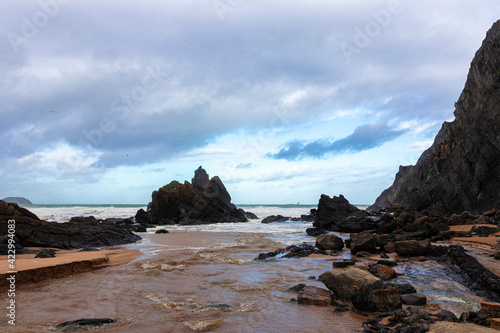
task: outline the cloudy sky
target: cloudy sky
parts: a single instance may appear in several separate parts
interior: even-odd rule
[[[430,146],[443,121],[453,120],[453,106],[465,83],[469,65],[486,32],[498,18],[499,0],[465,1],[398,1],[320,0],[307,2],[295,0],[185,0],[181,1],[77,0],[41,0],[37,1],[3,1],[0,5],[0,196],[24,196],[36,203],[148,203],[152,191],[173,180],[190,180],[196,167],[202,165],[211,176],[219,174],[236,203],[316,203],[322,193],[332,195],[344,194],[353,204],[372,203],[381,191],[391,184],[400,165],[414,164],[423,150]]]

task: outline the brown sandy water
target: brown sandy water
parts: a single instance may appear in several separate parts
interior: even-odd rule
[[[211,331],[222,332],[361,332],[361,323],[367,318],[351,312],[339,314],[331,312],[331,307],[302,306],[288,301],[297,295],[285,290],[299,283],[324,287],[321,282],[307,279],[311,276],[317,276],[331,268],[331,263],[322,259],[282,259],[269,262],[259,262],[252,260],[260,253],[283,247],[282,243],[277,243],[270,234],[231,231],[233,232],[185,231],[177,230],[165,235],[144,234],[141,243],[120,247],[138,249],[147,255],[127,264],[105,268],[92,272],[21,287],[16,294],[17,318],[15,327],[1,322],[0,330],[7,332],[53,332],[52,327],[61,322],[83,318],[115,318],[119,323],[99,329],[99,332],[194,332]],[[431,301],[459,312],[478,305],[479,299],[474,299],[468,290],[442,275],[444,271],[434,263],[412,263],[397,268],[407,274],[398,280],[412,282],[419,291],[425,292]]]

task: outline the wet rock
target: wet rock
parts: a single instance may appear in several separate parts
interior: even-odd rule
[[[390,267],[385,265],[379,264],[373,264],[369,266],[369,271],[374,275],[382,280],[388,280],[392,279],[397,278],[397,273]]]
[[[285,258],[302,257],[306,257],[312,254],[326,254],[324,251],[320,250],[315,247],[311,245],[307,244],[303,243],[305,244],[296,245],[292,245],[285,248],[285,251],[289,251],[289,253],[283,256]]]
[[[35,258],[52,258],[56,257],[55,252],[56,254],[56,251],[52,249],[41,249],[35,256]]]
[[[311,214],[307,214],[309,215],[301,215],[300,220],[306,222],[310,222],[314,221],[315,217],[315,215]]]
[[[160,230],[156,230],[155,233],[156,234],[165,234],[169,233],[167,230],[163,229],[158,229]]]
[[[264,253],[260,253],[256,259],[255,257],[255,260],[262,261],[275,258],[277,256],[284,253],[285,251],[285,249],[278,249],[278,250],[271,252]]]
[[[118,321],[113,319],[107,318],[92,318],[90,319],[80,319],[61,323],[55,326],[55,329],[61,330],[69,330],[81,328],[96,328],[101,327],[105,325],[112,324]]]
[[[348,299],[353,291],[353,287],[359,287],[365,284],[381,280],[369,272],[355,267],[349,267],[341,270],[336,269],[328,271],[319,276],[319,281],[323,282],[327,288],[334,292],[334,295],[338,297]]]
[[[344,248],[344,241],[339,237],[335,235],[319,235],[316,239],[316,247],[321,250],[340,250]]]
[[[75,223],[82,222],[98,222],[98,220],[93,216],[76,216],[78,217],[73,217],[68,221],[71,222]]]
[[[351,253],[354,254],[359,253],[357,252],[363,251],[372,253],[376,253],[376,241],[374,235],[370,233],[365,232],[361,232],[363,233],[351,234]]]
[[[424,305],[427,303],[427,299],[425,295],[417,293],[411,293],[413,294],[400,295],[401,299],[404,305]]]
[[[129,229],[130,230],[134,232],[147,232],[147,228],[144,226],[140,224],[134,224],[130,226]]]
[[[291,217],[287,217],[280,215],[272,215],[263,219],[262,222],[263,223],[268,224],[266,223],[282,222],[286,222],[292,219]]]
[[[392,283],[387,283],[387,282],[385,283],[397,289],[398,290],[400,295],[411,294],[413,293],[417,293],[417,291],[411,284],[407,283],[400,284]]]
[[[390,267],[394,267],[398,265],[396,261],[392,260],[378,260],[377,264],[385,265]]]
[[[413,240],[408,240],[406,241],[399,241],[394,244],[396,253],[401,256],[422,256],[427,254],[427,249],[430,243],[427,241],[421,241],[421,242]]]
[[[498,228],[494,227],[480,226],[475,226],[471,228],[471,232],[476,233],[478,236],[483,237],[487,237],[499,231]]]
[[[332,299],[332,303],[331,303],[334,307],[335,308],[331,311],[334,312],[342,312],[351,311],[352,309],[349,303],[341,301],[342,300]]]
[[[307,235],[310,236],[316,237],[323,234],[325,234],[328,232],[324,229],[318,228],[312,227],[314,228],[307,228],[306,231]]]
[[[305,284],[301,283],[296,285],[295,286],[288,289],[287,291],[299,292],[303,290],[306,286]]]
[[[333,262],[333,267],[342,268],[350,266],[354,266],[355,265],[355,261],[354,260],[346,259],[341,259],[343,260],[338,260]]]
[[[246,211],[244,214],[245,214],[246,218],[250,220],[254,220],[258,219],[257,215],[254,214],[254,213]]]
[[[89,246],[85,246],[78,251],[80,252],[91,252],[100,251],[100,249],[93,247]]]
[[[323,306],[327,306],[331,304],[331,292],[328,290],[320,288],[313,286],[306,286],[300,291],[297,299],[299,304]]]
[[[135,216],[135,219],[136,223],[143,225],[147,225],[152,224],[152,222],[151,215],[143,209],[142,208],[138,210]]]
[[[356,257],[361,258],[368,258],[372,256],[371,253],[365,251],[361,251],[356,254]]]
[[[383,248],[389,241],[389,239],[387,235],[383,235],[377,234],[379,235],[375,235],[375,242],[377,247],[381,247]]]
[[[395,245],[394,245],[395,243],[390,241],[390,242],[387,243],[384,247],[384,251],[386,251],[388,253],[394,253],[395,251]]]
[[[352,305],[360,310],[371,312],[386,312],[401,309],[402,305],[399,292],[397,289],[385,284],[381,281],[376,281],[376,282],[364,284],[358,288],[354,288],[351,298]]]

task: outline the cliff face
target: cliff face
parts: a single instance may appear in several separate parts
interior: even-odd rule
[[[459,213],[467,210],[478,214],[492,208],[500,208],[500,19],[491,28],[472,62],[464,89],[455,106],[455,121],[445,122],[435,139],[433,145],[422,154],[415,166],[401,167],[392,186],[383,192],[376,201],[375,205],[384,208],[393,203],[401,204],[410,210],[430,209],[446,213]]]

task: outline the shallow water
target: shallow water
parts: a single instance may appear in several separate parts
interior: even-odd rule
[[[203,331],[232,332],[359,332],[365,317],[349,312],[340,314],[332,313],[330,307],[303,306],[288,301],[297,295],[286,290],[299,282],[324,288],[322,283],[308,278],[317,276],[331,268],[331,263],[322,259],[281,259],[268,262],[259,262],[252,260],[261,252],[267,252],[295,243],[315,241],[306,235],[305,230],[311,223],[295,222],[263,224],[259,220],[246,223],[188,226],[165,226],[171,233],[155,235],[153,228],[137,243],[113,248],[130,248],[142,250],[144,256],[130,263],[20,288],[16,294],[17,323],[15,327],[0,322],[0,330],[8,332],[53,332],[52,327],[61,322],[83,318],[116,318],[119,323],[102,328],[98,332],[199,332]],[[445,269],[432,261],[422,262],[412,261],[395,267],[402,275],[395,282],[410,282],[432,302],[458,314],[465,311],[478,309],[480,299],[447,276]],[[277,209],[265,207],[259,217]],[[336,258],[351,257],[346,249]],[[282,208],[281,215],[297,216]]]

